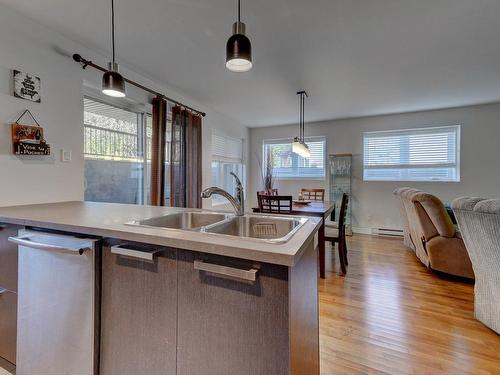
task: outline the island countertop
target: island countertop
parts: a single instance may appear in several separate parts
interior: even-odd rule
[[[72,201],[67,202],[0,207],[0,223],[14,224],[95,236],[110,237],[125,240],[184,249],[287,266],[293,266],[297,263],[306,247],[321,225],[321,219],[309,217],[307,222],[285,243],[268,243],[240,237],[233,238],[209,233],[163,228],[155,228],[125,225],[126,222],[160,216],[175,212],[204,210],[108,203]]]

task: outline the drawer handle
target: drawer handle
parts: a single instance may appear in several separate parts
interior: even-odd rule
[[[59,252],[65,252],[82,255],[85,252],[91,250],[89,247],[81,248],[73,248],[65,247],[43,243],[33,241],[30,237],[26,236],[27,237],[9,237],[8,240],[19,245],[40,250]]]
[[[211,273],[249,281],[255,282],[257,278],[258,274],[258,269],[253,268],[249,270],[245,270],[216,264],[210,263],[205,262],[201,260],[194,260],[194,269]]]
[[[111,253],[122,256],[153,262],[156,254],[161,251],[157,249],[149,251],[137,250],[129,248],[124,247],[121,245],[115,245],[111,247]]]

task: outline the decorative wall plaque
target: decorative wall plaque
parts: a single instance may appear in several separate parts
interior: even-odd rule
[[[50,145],[47,144],[44,135],[44,130],[38,123],[29,110],[25,110],[16,122],[12,124],[12,134],[13,150],[16,155],[50,155]],[[19,123],[19,122],[27,112],[32,118],[36,122],[36,126],[30,125],[24,125]]]
[[[40,87],[41,83],[40,78],[30,74],[18,71],[19,70],[13,70],[14,88],[14,96],[20,98],[34,102],[41,103]]]

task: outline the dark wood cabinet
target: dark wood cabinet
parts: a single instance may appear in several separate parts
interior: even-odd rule
[[[123,244],[125,250],[118,254],[111,247],[122,242],[115,240],[105,240],[103,252],[100,370],[104,375],[134,375],[138,374],[159,375],[288,375],[319,375],[318,296],[317,298],[318,266],[317,251],[312,240],[306,245],[301,259],[295,267],[289,267],[185,250],[131,243]],[[152,261],[142,259],[141,251],[155,254]]]
[[[177,286],[176,249],[130,243],[123,244],[123,247],[141,251],[156,251],[153,262],[112,253],[111,246],[119,244],[119,241],[106,241],[103,252],[101,323],[101,340],[100,373],[107,375],[135,375],[139,374],[158,375],[176,375],[176,367]]]

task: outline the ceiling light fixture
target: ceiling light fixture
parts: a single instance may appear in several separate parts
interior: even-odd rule
[[[228,39],[226,47],[226,67],[233,72],[248,72],[252,67],[251,42],[245,34],[246,29],[246,25],[240,21],[241,17],[240,6],[240,0],[238,0],[238,21],[233,24],[233,35]]]
[[[124,79],[119,72],[119,65],[115,61],[115,19],[114,4],[114,0],[111,0],[111,22],[112,30],[111,34],[112,40],[112,62],[109,62],[108,66],[108,70],[104,73],[102,81],[102,92],[106,95],[113,97],[119,97],[121,98],[126,96],[125,83]]]
[[[292,151],[300,156],[304,158],[309,158],[311,154],[310,155],[310,150],[304,140],[304,126],[305,120],[304,122],[305,114],[304,116],[305,97],[309,97],[308,96],[307,92],[303,90],[296,93],[299,95],[299,136],[294,138],[294,141],[292,145]]]

